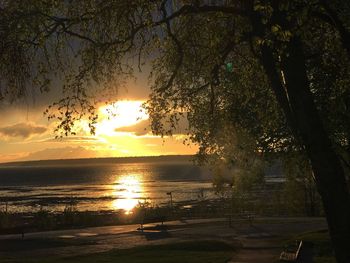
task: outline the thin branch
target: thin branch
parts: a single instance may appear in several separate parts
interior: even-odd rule
[[[172,20],[177,17],[182,16],[180,15],[193,14],[212,13],[219,12],[233,15],[237,15],[247,17],[250,13],[246,10],[235,7],[223,6],[217,6],[205,5],[201,6],[187,5],[183,5],[178,11],[174,12],[169,16],[163,17],[163,19],[154,23],[155,26],[163,24]]]
[[[165,5],[166,1],[167,0],[163,1],[160,8],[163,14],[163,19],[165,22],[168,34],[174,43],[175,43],[178,54],[178,59],[174,69],[166,85],[165,85],[156,91],[160,92],[164,91],[170,87],[171,87],[178,72],[181,66],[183,61],[184,53],[180,42],[177,38],[172,31],[171,27],[170,22],[171,21],[167,20],[166,21],[167,13]]]
[[[194,95],[203,90],[206,88],[208,88],[210,84],[208,81],[207,83],[206,83],[203,85],[195,89],[190,90],[185,94],[189,96],[190,96]]]

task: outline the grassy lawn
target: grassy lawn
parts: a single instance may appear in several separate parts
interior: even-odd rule
[[[336,261],[333,255],[330,239],[329,235],[328,230],[320,230],[322,231],[313,232],[309,232],[297,235],[290,239],[287,243],[291,244],[296,240],[300,240],[309,241],[313,243],[314,245],[314,263],[336,263]]]
[[[223,263],[228,261],[234,254],[234,248],[226,243],[217,241],[192,241],[190,242],[186,242],[154,246],[147,246],[118,250],[112,250],[107,252],[92,254],[88,254],[83,256],[79,256],[63,258],[57,258],[47,259],[44,261],[37,259],[31,259],[26,262],[37,262],[54,263],[63,262],[68,263],[73,262],[96,263],[94,262],[133,263],[179,263],[177,262],[186,263]],[[15,260],[3,261],[1,259],[0,262],[18,262]]]
[[[180,262],[197,263],[212,262],[223,263],[232,257],[233,248],[226,243],[214,241],[199,241],[197,242],[188,242],[164,245],[139,247],[130,249],[118,250],[114,250],[102,253],[87,255],[78,257],[66,258],[63,260],[51,261],[54,262],[105,262],[126,263],[124,262],[133,263],[175,263]]]

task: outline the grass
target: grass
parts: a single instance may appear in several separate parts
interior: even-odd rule
[[[303,233],[296,236],[295,236],[288,241],[287,240],[287,244],[291,244],[296,240],[301,240],[311,242],[314,244],[314,263],[336,263],[336,261],[334,257],[328,230],[319,230],[321,231]]]
[[[226,243],[218,241],[193,241],[189,242],[184,242],[171,244],[148,246],[139,247],[128,249],[116,250],[112,250],[105,252],[71,257],[46,259],[41,261],[38,259],[32,259],[25,262],[28,262],[56,263],[61,262],[67,263],[76,262],[93,263],[97,262],[130,263],[179,263],[177,262],[186,263],[223,263],[228,261],[234,254],[234,248]],[[16,261],[0,261],[1,262],[18,262]]]
[[[61,261],[55,261],[58,262],[111,262],[120,263],[124,262],[133,263],[172,263],[183,262],[194,263],[225,262],[232,257],[232,247],[225,243],[214,241],[199,241],[197,242],[188,242],[164,245],[156,246],[148,246],[122,250],[114,250],[107,252],[78,257],[67,258]]]

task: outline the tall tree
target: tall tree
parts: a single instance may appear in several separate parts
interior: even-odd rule
[[[61,121],[57,129],[67,135],[73,132],[74,123],[85,115],[89,115],[92,133],[96,119],[92,98],[98,87],[110,91],[116,82],[132,74],[134,63],[129,63],[134,57],[140,66],[147,61],[152,61],[152,93],[147,106],[152,120],[153,131],[160,134],[169,133],[183,115],[189,120],[189,132],[193,141],[199,144],[201,156],[218,156],[230,162],[248,162],[245,152],[273,157],[288,152],[299,152],[306,155],[312,168],[315,181],[323,201],[332,240],[338,262],[347,262],[350,257],[350,209],[349,188],[344,167],[349,165],[350,82],[349,43],[349,6],[340,1],[315,0],[311,1],[295,0],[230,0],[222,1],[160,0],[100,1],[96,0],[76,1],[33,0],[29,1],[0,1],[0,42],[2,98],[14,99],[24,95],[28,87],[38,87],[45,92],[50,86],[50,80],[59,78],[64,82],[63,91],[64,96],[51,106],[48,118],[57,118]]]

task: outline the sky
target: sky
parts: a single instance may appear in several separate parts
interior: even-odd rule
[[[162,138],[152,134],[149,128],[149,120],[146,112],[142,111],[141,104],[147,100],[149,89],[144,76],[140,75],[134,80],[130,80],[126,87],[118,91],[118,95],[113,105],[97,104],[99,117],[95,135],[90,134],[87,120],[80,121],[77,125],[77,135],[54,139],[57,135],[54,131],[56,125],[55,121],[49,121],[43,113],[47,106],[57,98],[57,90],[53,89],[50,94],[36,94],[14,104],[0,105],[1,120],[0,125],[0,163],[15,161],[57,159],[140,156],[176,155],[193,154],[197,151],[197,147],[193,145],[189,146],[182,143],[186,136],[183,132],[179,132],[171,137]]]

